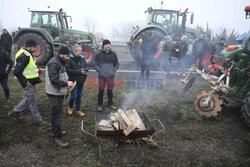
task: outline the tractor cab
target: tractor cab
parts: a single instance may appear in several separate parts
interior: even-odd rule
[[[147,11],[144,12],[149,14],[148,15],[146,23],[147,25],[151,25],[156,26],[162,29],[168,33],[169,34],[177,34],[176,30],[177,31],[180,31],[177,33],[182,33],[183,35],[186,31],[186,24],[188,9],[187,9],[183,12],[178,11],[174,10],[156,9],[151,8],[153,7],[149,7]],[[191,13],[190,20],[190,24],[193,24],[194,15],[192,14]]]
[[[64,35],[65,35],[64,32],[65,29],[69,29],[67,18],[70,17],[70,21],[72,17],[68,16],[67,16],[65,12],[61,9],[59,11],[51,10],[45,9],[47,10],[29,10],[31,13],[31,18],[30,27],[37,28],[41,28],[47,30],[48,32],[52,37],[55,41],[61,41],[65,38]]]
[[[153,8],[151,7],[145,12],[148,12],[148,16],[146,24],[147,23],[148,25],[152,25],[154,24],[162,26],[166,29],[171,28],[169,27],[175,28],[178,24],[178,11],[168,10],[151,9]]]

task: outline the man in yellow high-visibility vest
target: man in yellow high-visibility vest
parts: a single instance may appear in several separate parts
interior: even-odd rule
[[[39,125],[42,125],[47,126],[48,124],[47,122],[43,120],[38,110],[36,98],[35,84],[42,82],[39,77],[38,69],[35,63],[34,57],[32,53],[36,51],[37,42],[32,39],[28,39],[25,44],[25,48],[21,48],[17,53],[15,59],[15,67],[14,74],[24,89],[24,92],[26,96],[13,110],[8,113],[9,116],[17,121],[21,121],[20,120],[16,114],[23,111],[29,106],[33,118],[35,123]]]

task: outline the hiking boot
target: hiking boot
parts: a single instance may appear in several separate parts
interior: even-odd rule
[[[68,114],[71,115],[73,114],[73,108],[68,108]]]
[[[80,111],[76,111],[76,114],[80,115],[78,116],[84,117],[85,115],[82,111],[78,110]]]
[[[110,105],[109,107],[114,110],[116,110],[116,107],[114,105]]]
[[[12,110],[12,112],[11,110],[8,114],[8,116],[16,121],[21,121],[20,116],[19,118],[18,113]]]
[[[98,112],[101,112],[102,110],[102,106],[100,105],[98,105]]]
[[[38,124],[36,125],[43,126],[48,126],[48,122],[43,120],[40,121],[34,123]]]
[[[55,143],[61,147],[63,148],[67,148],[69,145],[70,144],[66,142],[61,139],[56,139],[55,137]]]

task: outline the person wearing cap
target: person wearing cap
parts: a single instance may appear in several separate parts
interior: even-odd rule
[[[115,52],[111,50],[111,43],[109,40],[105,39],[106,40],[103,40],[102,48],[101,49],[97,54],[94,61],[94,67],[95,69],[98,73],[99,91],[98,98],[98,111],[101,112],[102,110],[103,100],[103,96],[106,83],[107,84],[107,88],[108,100],[109,107],[115,110],[116,108],[113,103],[113,93],[114,83],[115,73],[118,69],[119,68],[119,64],[117,56]]]
[[[82,56],[82,47],[79,45],[76,44],[72,46],[72,53],[70,54],[70,58],[67,62],[65,66],[67,73],[69,77],[69,81],[75,82],[77,83],[73,90],[71,92],[71,96],[69,101],[68,114],[71,115],[73,114],[73,106],[75,102],[75,109],[76,109],[75,113],[82,117],[86,115],[80,110],[81,104],[82,93],[85,81],[86,81],[87,75],[89,68],[84,58],[84,56]]]
[[[16,54],[15,59],[15,63],[14,76],[16,77],[23,88],[26,96],[13,110],[8,113],[9,117],[10,117],[16,120],[20,120],[16,114],[23,111],[29,106],[31,113],[35,123],[39,125],[42,125],[47,126],[48,124],[47,122],[43,120],[37,106],[36,95],[35,85],[42,82],[40,78],[39,77],[38,69],[35,63],[35,62],[33,54],[36,50],[37,43],[34,40],[30,39],[25,42],[25,47],[20,49]]]
[[[221,51],[226,48],[225,42],[225,38],[223,37],[219,39],[221,40],[215,44],[212,48],[212,53],[213,55],[217,55],[220,56],[221,55]]]
[[[64,97],[68,94],[69,87],[73,86],[73,82],[72,81],[68,81],[68,76],[66,71],[65,66],[66,61],[68,61],[70,53],[69,47],[65,46],[61,46],[58,51],[58,55],[56,55],[52,58],[50,60],[47,64],[46,66],[45,77],[45,86],[47,95],[50,102],[51,107],[52,111],[51,117],[52,127],[52,133],[55,138],[55,143],[64,148],[69,146],[69,143],[66,142],[62,140],[62,136],[66,134],[66,132],[61,130],[61,122],[63,110],[63,101]]]

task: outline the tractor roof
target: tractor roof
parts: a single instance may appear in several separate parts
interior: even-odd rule
[[[53,10],[49,8],[44,8],[46,9],[28,9],[30,13],[31,12],[37,12],[50,13],[58,13],[60,9],[58,10]],[[63,14],[67,14],[63,11],[62,12]]]
[[[174,10],[162,9],[152,9],[155,11],[167,11],[174,12],[178,12],[180,11]]]
[[[149,12],[150,13],[153,11],[163,11],[174,12],[178,13],[181,12],[176,10],[162,9],[154,9],[151,7],[150,6],[147,10],[146,12],[145,10],[145,13]]]

